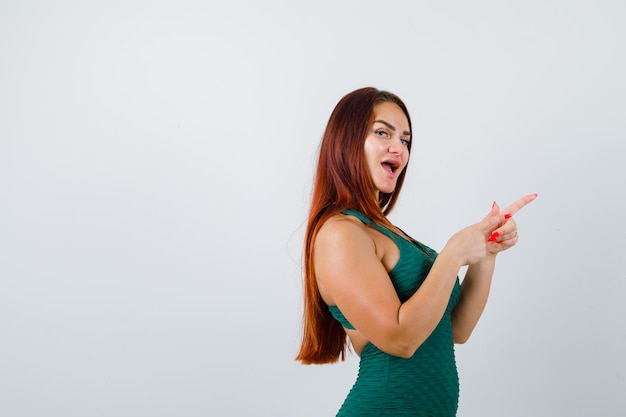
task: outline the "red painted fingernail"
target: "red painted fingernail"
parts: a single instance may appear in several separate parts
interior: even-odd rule
[[[496,206],[496,202],[495,200],[492,204],[492,209]]]
[[[505,219],[509,219],[513,216],[510,214],[505,214],[504,217]]]
[[[491,242],[496,241],[496,239],[499,235],[499,232],[495,231],[497,232],[493,232],[491,236],[489,237],[488,241]]]

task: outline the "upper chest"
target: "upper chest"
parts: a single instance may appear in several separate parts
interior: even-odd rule
[[[376,255],[388,273],[391,280],[397,292],[401,299],[405,299],[414,293],[424,280],[428,274],[437,255],[436,252],[426,246],[404,238],[399,234],[389,233],[391,232],[384,233],[372,227],[366,227],[368,235],[370,236],[375,246]]]

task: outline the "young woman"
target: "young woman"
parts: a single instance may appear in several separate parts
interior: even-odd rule
[[[386,218],[396,202],[404,181],[411,148],[412,133],[410,116],[405,105],[396,95],[372,88],[363,88],[350,93],[341,99],[330,117],[321,145],[304,246],[305,286],[303,340],[297,359],[306,364],[330,363],[345,358],[348,342],[361,358],[358,377],[337,416],[455,416],[457,408],[459,388],[453,343],[464,343],[473,331],[487,300],[497,254],[515,245],[518,239],[516,224],[511,216],[535,198],[536,194],[526,196],[503,211],[494,203],[487,217],[453,235],[439,254],[427,246],[413,239]],[[462,284],[457,278],[460,268],[468,265]]]

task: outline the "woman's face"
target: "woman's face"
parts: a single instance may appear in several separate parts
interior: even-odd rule
[[[375,187],[377,197],[379,192],[390,193],[395,189],[398,177],[408,162],[409,156],[408,145],[411,139],[411,134],[406,116],[397,104],[390,102],[384,102],[376,105],[373,110],[374,115],[373,122],[365,141],[365,157],[368,170]]]

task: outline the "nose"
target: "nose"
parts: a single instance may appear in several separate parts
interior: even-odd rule
[[[395,138],[389,145],[389,152],[394,154],[401,155],[405,152],[408,151],[400,138]]]

